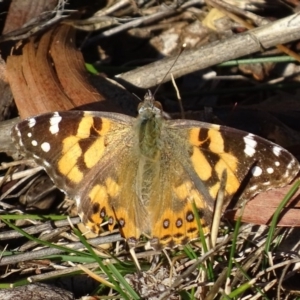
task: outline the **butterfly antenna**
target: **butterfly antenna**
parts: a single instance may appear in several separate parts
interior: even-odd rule
[[[185,119],[185,113],[183,108],[181,96],[178,88],[173,75],[171,72],[171,77],[174,88],[176,92],[177,98],[179,105],[181,113],[182,120],[183,119]]]
[[[163,78],[159,84],[156,88],[153,94],[153,98],[154,97],[164,81],[178,60],[180,56],[186,47],[186,43],[184,43],[181,47],[180,51],[173,62],[169,69],[166,73]]]

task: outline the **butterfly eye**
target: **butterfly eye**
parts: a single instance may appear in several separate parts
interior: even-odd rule
[[[153,106],[154,107],[158,109],[160,109],[158,110],[162,112],[163,109],[161,103],[157,101],[154,101]]]

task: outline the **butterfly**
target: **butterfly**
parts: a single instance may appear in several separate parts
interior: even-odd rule
[[[288,151],[277,145],[258,136],[232,128],[191,120],[164,120],[161,104],[154,100],[150,91],[138,108],[138,116],[134,118],[119,113],[77,111],[56,112],[39,115],[23,121],[12,128],[12,137],[15,143],[25,154],[33,159],[44,168],[57,187],[76,200],[79,214],[83,222],[95,233],[100,233],[102,221],[107,221],[111,231],[117,223],[123,236],[131,247],[135,246],[141,235],[149,237],[151,246],[156,249],[181,245],[197,238],[199,234],[193,202],[197,209],[204,232],[209,232],[216,198],[220,189],[224,172],[227,178],[224,182],[224,200],[227,204],[239,193],[239,200],[249,200],[257,193],[288,184],[299,172],[299,163]]]

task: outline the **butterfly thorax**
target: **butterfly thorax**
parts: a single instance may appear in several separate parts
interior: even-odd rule
[[[140,155],[151,160],[156,161],[160,158],[161,144],[161,133],[163,122],[162,115],[162,111],[161,104],[158,102],[153,100],[151,93],[145,97],[145,99],[140,105],[138,110],[139,114],[137,119],[136,128],[138,135],[138,144]]]

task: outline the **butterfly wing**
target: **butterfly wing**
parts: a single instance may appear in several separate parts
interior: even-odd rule
[[[141,233],[149,231],[146,227],[151,224],[147,220],[147,214],[145,209],[137,199],[133,186],[137,171],[138,157],[133,150],[133,145],[135,140],[132,125],[135,119],[124,115],[111,113],[69,111],[42,115],[23,121],[15,126],[12,130],[12,138],[20,149],[44,168],[57,187],[76,200],[79,213],[84,223],[88,225],[94,232],[99,232],[101,223],[104,219],[108,219],[109,229],[113,229],[114,224],[119,221],[124,237],[138,239]]]
[[[273,143],[255,135],[231,128],[201,122],[185,120],[171,120],[166,122],[162,132],[161,140],[163,141],[159,191],[155,197],[150,197],[153,201],[150,205],[151,217],[153,224],[152,243],[155,247],[162,246],[173,246],[177,244],[184,244],[188,241],[198,236],[198,229],[191,202],[195,202],[205,232],[209,231],[215,202],[222,180],[222,175],[225,169],[227,177],[224,183],[224,201],[227,205],[235,196],[239,203],[252,198],[257,193],[288,184],[299,172],[299,163],[288,151]],[[164,182],[170,183],[167,187]]]
[[[180,127],[187,133],[189,142],[192,147],[192,152],[190,159],[194,167],[195,171],[209,189],[209,192],[213,198],[219,189],[220,180],[224,169],[227,171],[227,181],[225,189],[226,194],[225,199],[228,202],[236,192],[239,192],[239,197],[243,200],[248,200],[258,193],[274,188],[281,187],[291,182],[300,170],[299,161],[289,152],[280,146],[253,134],[228,127],[215,125],[202,122],[186,121],[179,120],[174,123],[176,127]],[[238,191],[241,187],[242,191]]]
[[[161,163],[160,180],[153,191],[156,195],[152,195],[148,208],[152,225],[151,238],[150,243],[153,248],[158,249],[165,247],[173,247],[177,245],[184,245],[189,241],[199,237],[197,222],[193,207],[194,203],[197,208],[202,228],[205,233],[209,232],[212,219],[212,214],[214,201],[208,193],[208,191],[200,181],[201,189],[199,188],[197,180],[193,181],[189,173],[184,167],[182,163],[184,159],[178,160],[165,158],[172,157],[172,152],[168,152],[167,156],[163,157]]]

